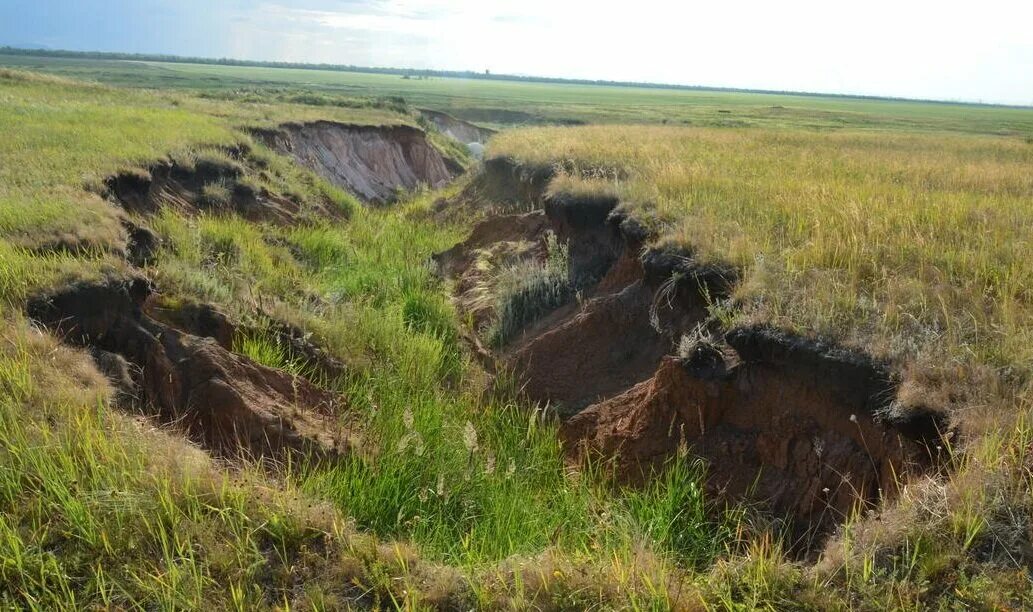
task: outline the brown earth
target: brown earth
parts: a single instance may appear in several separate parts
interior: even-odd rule
[[[556,174],[556,169],[551,166],[529,167],[520,164],[511,158],[497,157],[485,160],[481,171],[469,185],[467,197],[462,199],[475,202],[479,205],[527,211],[540,210],[544,204],[546,190],[549,183]]]
[[[491,129],[482,127],[455,117],[446,113],[429,109],[417,109],[421,116],[432,123],[440,131],[447,136],[463,144],[477,143],[484,144],[497,132]]]
[[[871,507],[884,495],[893,495],[905,477],[930,467],[933,458],[924,439],[903,434],[917,428],[935,436],[937,423],[928,415],[917,415],[907,423],[889,423],[877,417],[895,390],[888,373],[861,356],[827,351],[826,347],[763,329],[736,329],[726,335],[727,351],[705,347],[685,359],[665,357],[653,377],[616,396],[590,407],[563,424],[561,434],[568,449],[614,458],[622,476],[635,481],[647,476],[683,445],[688,451],[709,461],[709,487],[733,499],[751,499],[790,519],[796,533],[824,533],[846,518],[856,506]]]
[[[230,324],[219,312],[207,306],[187,312],[169,313],[167,307],[155,307],[153,287],[143,278],[127,278],[92,284],[79,284],[31,300],[28,309],[30,317],[68,342],[90,348],[102,370],[111,377],[123,396],[136,399],[140,407],[161,421],[183,428],[193,440],[220,454],[230,456],[243,454],[280,458],[291,451],[320,459],[339,456],[348,446],[336,421],[342,408],[338,397],[301,378],[259,364],[226,350],[227,335],[232,336]]]
[[[410,191],[421,185],[439,189],[450,181],[462,170],[443,156],[427,139],[423,131],[410,126],[358,126],[325,121],[303,124],[286,124],[275,130],[255,130],[256,134],[270,147],[293,158],[297,162],[368,202],[380,204],[395,201],[399,191]]]
[[[506,361],[524,383],[525,392],[533,401],[553,403],[562,414],[573,414],[590,404],[618,393],[651,376],[658,361],[672,350],[673,342],[670,334],[659,332],[651,326],[647,313],[652,303],[654,293],[641,281],[637,281],[618,292],[591,299],[583,305],[573,305],[558,311],[527,331],[504,351]]]

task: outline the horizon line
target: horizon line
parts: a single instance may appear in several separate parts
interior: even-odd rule
[[[696,91],[706,91],[791,96],[841,98],[878,101],[1004,108],[1033,110],[1033,104],[1022,104],[928,98],[917,98],[872,94],[862,94],[697,85],[641,81],[628,81],[604,79],[588,79],[514,74],[431,68],[409,68],[365,66],[319,62],[293,62],[277,60],[255,60],[226,57],[219,58],[157,53],[144,53],[22,47],[10,45],[0,45],[0,54],[35,57],[60,57],[72,59],[132,61],[144,61],[208,65],[223,65],[358,73],[363,74],[387,74],[405,76],[421,76],[475,80],[521,82],[627,88]]]

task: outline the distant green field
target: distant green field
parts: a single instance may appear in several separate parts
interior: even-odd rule
[[[0,64],[122,86],[149,88],[177,88],[206,91],[212,95],[239,97],[290,92],[322,95],[324,100],[400,96],[413,106],[424,106],[450,112],[460,117],[489,125],[550,122],[619,123],[663,123],[715,127],[788,127],[827,130],[847,128],[937,131],[996,134],[1033,138],[1033,109],[957,104],[814,96],[640,88],[607,86],[438,78],[419,80],[389,75],[298,69],[58,58],[0,55]]]

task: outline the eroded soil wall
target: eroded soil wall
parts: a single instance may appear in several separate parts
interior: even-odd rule
[[[581,282],[581,298],[542,316],[496,352],[496,359],[513,372],[529,399],[552,406],[560,419],[563,442],[572,461],[587,456],[611,462],[620,478],[635,482],[651,477],[680,448],[709,461],[708,488],[725,498],[753,500],[784,518],[799,536],[827,533],[857,507],[868,507],[895,493],[900,482],[934,464],[932,448],[943,423],[936,415],[918,410],[902,421],[888,418],[899,384],[891,366],[828,342],[761,327],[722,329],[709,313],[708,305],[731,294],[739,273],[729,266],[700,265],[688,249],[658,245],[621,211],[617,199],[545,194],[551,172],[540,168],[522,168],[511,159],[489,160],[473,187],[489,206],[499,197],[538,210],[521,216],[487,219],[467,241],[440,257],[444,272],[459,280],[457,289],[476,284],[473,252],[506,244],[540,245],[518,251],[531,260],[544,258],[543,237],[551,231],[568,245],[570,278]]]
[[[29,317],[67,342],[90,349],[102,370],[118,387],[124,399],[163,422],[182,427],[193,440],[222,455],[233,456],[241,453],[282,459],[285,453],[294,452],[321,459],[344,453],[346,443],[336,422],[341,409],[337,396],[319,388],[304,379],[256,363],[228,350],[235,328],[222,314],[210,307],[169,312],[156,303],[153,286],[140,276],[97,283],[82,283],[33,299],[28,306]]]
[[[433,188],[442,187],[455,177],[456,170],[427,139],[424,132],[411,126],[357,126],[324,121],[301,124],[286,124],[275,130],[261,130],[256,132],[268,145],[319,174],[338,186],[351,192],[363,200],[372,203],[386,203],[394,200],[400,191],[409,191],[423,185]]]
[[[497,132],[457,118],[443,112],[426,109],[419,109],[419,114],[434,125],[445,135],[463,144],[477,143],[484,144]]]

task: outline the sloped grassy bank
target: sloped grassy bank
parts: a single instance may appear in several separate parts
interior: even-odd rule
[[[518,401],[502,383],[489,395],[460,338],[460,322],[428,258],[458,241],[465,228],[432,222],[429,194],[385,211],[370,211],[234,128],[247,112],[192,100],[124,92],[16,73],[0,77],[3,120],[0,273],[4,319],[0,352],[0,536],[0,597],[8,606],[47,609],[91,607],[199,608],[480,607],[672,607],[694,599],[693,579],[738,540],[741,516],[708,504],[699,486],[699,466],[680,456],[650,488],[626,489],[590,469],[571,476],[564,465],[554,424]],[[149,362],[136,341],[125,343],[108,334],[112,326],[160,333],[166,350],[202,349],[223,372],[247,371],[254,388],[225,387],[246,401],[283,378],[336,401],[319,405],[320,418],[335,419],[347,454],[313,465],[269,446],[269,436],[242,438],[232,426],[212,439],[179,418],[179,403],[155,412],[140,384]],[[139,298],[108,319],[103,303],[62,328],[88,293]],[[275,420],[259,415],[264,427],[287,427],[310,407],[277,401]],[[290,110],[258,107],[250,108],[256,125]],[[260,461],[245,450],[273,451]]]

